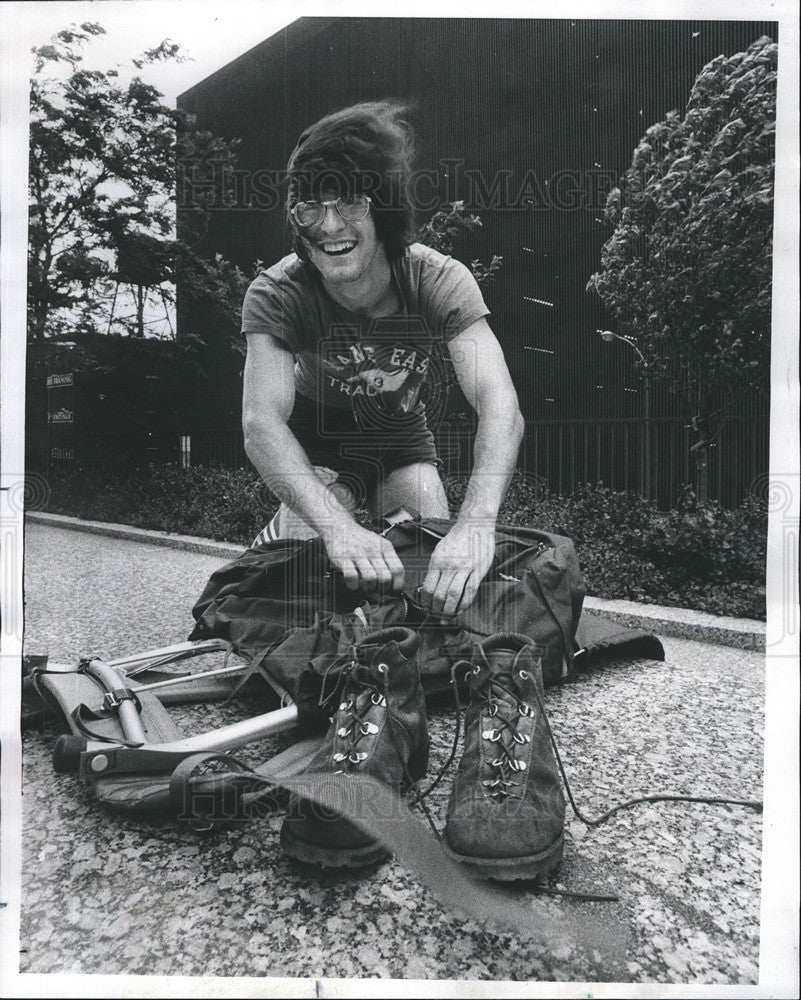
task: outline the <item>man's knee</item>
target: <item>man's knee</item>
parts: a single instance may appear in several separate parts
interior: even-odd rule
[[[340,504],[351,512],[354,508],[356,503],[354,494],[348,486],[339,482],[329,486],[329,490]]]
[[[339,479],[339,475],[334,471],[325,467],[314,466],[314,471],[320,481],[326,486],[333,497],[343,506],[348,510],[352,510],[355,506],[355,497],[353,492],[350,487]]]
[[[289,539],[306,540],[317,537],[318,532],[295,511],[291,504],[281,503],[278,510],[266,527],[259,534],[252,543],[253,547],[273,541]],[[326,486],[331,496],[335,497],[340,505],[351,511],[355,508],[355,498],[351,489],[344,483],[338,481],[338,474],[332,470],[325,467],[314,466],[313,471],[322,484]]]
[[[392,471],[378,487],[376,493],[376,506],[380,508],[379,514],[385,514],[401,506],[410,506],[424,517],[437,517],[448,518],[450,514],[446,495],[438,467],[434,462],[422,461]]]

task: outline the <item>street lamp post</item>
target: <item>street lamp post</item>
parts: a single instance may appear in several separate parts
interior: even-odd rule
[[[651,474],[650,389],[647,375],[643,383],[643,402],[644,418],[643,441],[643,465],[644,493],[646,497],[650,498],[651,492]],[[633,339],[609,330],[598,331],[602,341],[609,343],[615,340],[621,341],[635,351],[643,367],[647,369],[649,364]]]

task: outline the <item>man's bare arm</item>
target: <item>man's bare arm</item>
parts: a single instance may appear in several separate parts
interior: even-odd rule
[[[400,589],[403,584],[403,568],[391,544],[384,538],[359,526],[351,514],[318,478],[304,450],[287,425],[295,402],[293,357],[273,336],[266,334],[249,334],[244,377],[243,408],[243,427],[246,453],[270,490],[317,531],[322,538],[331,561],[341,570],[349,587],[382,585]]]
[[[459,384],[466,398],[478,415],[478,424],[474,447],[474,463],[466,494],[458,515],[460,521],[491,521],[494,527],[500,507],[514,471],[525,425],[513,383],[500,346],[486,320],[481,319],[451,341],[448,346]]]
[[[244,377],[243,408],[243,428],[246,453],[271,491],[305,520],[321,535],[331,518],[352,519],[349,512],[317,477],[305,452],[288,427],[295,397],[292,355],[268,334],[249,335]]]
[[[513,384],[500,347],[486,320],[482,319],[452,340],[449,346],[458,381],[466,397],[478,414],[478,425],[474,448],[474,464],[465,497],[454,525],[432,554],[422,593],[422,599],[436,615],[450,616],[469,607],[493,560],[495,549],[495,529],[498,513],[514,470],[524,428],[524,423]]]

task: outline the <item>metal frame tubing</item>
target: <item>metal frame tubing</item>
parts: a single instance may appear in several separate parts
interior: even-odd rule
[[[157,753],[192,753],[208,751],[218,751],[234,749],[256,740],[277,734],[291,728],[296,723],[298,715],[297,706],[293,704],[285,707],[202,734],[181,740],[164,743],[144,743],[139,749]],[[113,750],[116,745],[89,741],[85,752],[91,754]]]

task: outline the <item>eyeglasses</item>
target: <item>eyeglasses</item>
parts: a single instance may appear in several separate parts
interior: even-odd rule
[[[325,217],[327,206],[334,205],[341,218],[348,222],[358,221],[365,218],[370,210],[371,199],[365,195],[356,195],[348,198],[339,197],[335,200],[323,201],[304,201],[298,202],[291,208],[291,213],[298,226],[305,228],[319,224]]]

